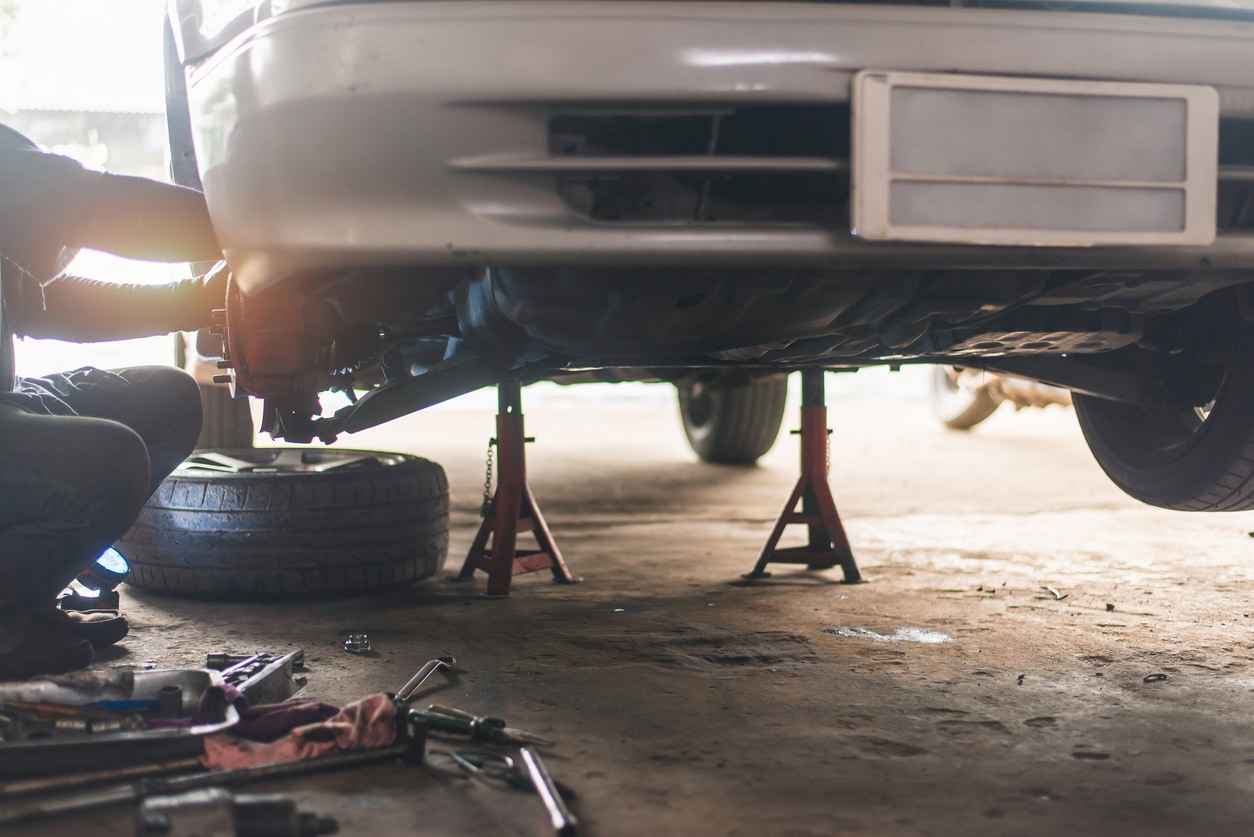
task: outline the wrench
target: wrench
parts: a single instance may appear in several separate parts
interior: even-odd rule
[[[452,669],[456,664],[455,658],[450,655],[444,655],[428,662],[396,693],[396,699],[407,704],[411,700],[414,694],[430,676],[435,671],[442,668]]]

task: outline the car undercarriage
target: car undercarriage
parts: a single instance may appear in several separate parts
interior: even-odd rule
[[[653,380],[726,391],[799,369],[942,362],[1023,376],[1073,390],[1081,425],[1102,466],[1129,494],[1169,508],[1254,508],[1245,459],[1254,449],[1250,348],[1254,303],[1254,54],[1246,31],[1224,18],[1254,14],[1201,1],[1177,19],[1135,4],[976,7],[832,3],[280,3],[217,35],[190,13],[197,0],[173,0],[168,79],[172,144],[188,185],[203,185],[235,276],[221,325],[223,381],[265,402],[263,429],[278,439],[329,441],[499,381]],[[350,405],[324,416],[319,393],[342,391]]]

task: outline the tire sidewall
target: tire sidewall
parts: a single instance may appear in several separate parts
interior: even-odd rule
[[[1211,411],[1191,439],[1159,457],[1144,455],[1141,462],[1130,461],[1125,453],[1137,429],[1124,422],[1112,422],[1108,419],[1110,402],[1091,396],[1076,394],[1074,400],[1080,428],[1099,465],[1120,488],[1134,498],[1153,505],[1176,510],[1239,510],[1254,504],[1254,498],[1235,500],[1236,505],[1225,505],[1220,495],[1230,492],[1235,471],[1240,469],[1242,461],[1254,455],[1254,340],[1249,329],[1243,329]]]

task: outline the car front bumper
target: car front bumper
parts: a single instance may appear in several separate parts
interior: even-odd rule
[[[800,157],[564,155],[553,144],[554,119],[722,114],[747,107],[848,108],[851,78],[865,69],[1211,86],[1218,94],[1221,121],[1254,120],[1254,27],[1230,22],[1052,11],[798,4],[562,2],[394,2],[317,6],[277,16],[250,29],[189,72],[189,100],[199,165],[217,230],[245,293],[297,272],[375,265],[406,265],[441,269],[459,265],[791,265],[845,269],[931,266],[1254,267],[1254,231],[1223,230],[1210,246],[1064,247],[983,246],[865,241],[851,234],[845,212],[849,185],[832,189],[831,211],[818,220],[725,221],[635,218],[622,224],[591,216],[563,195],[562,183],[655,171],[659,176],[794,175],[839,176],[848,169],[847,137],[834,137],[830,154]],[[1220,178],[1252,179],[1248,169],[1221,165]]]

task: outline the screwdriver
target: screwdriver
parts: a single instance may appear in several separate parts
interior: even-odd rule
[[[502,719],[475,715],[460,709],[433,704],[429,709],[410,708],[408,717],[411,722],[422,721],[430,731],[470,736],[471,740],[494,743],[506,743],[547,747],[555,746],[556,742],[522,730],[507,727]]]

